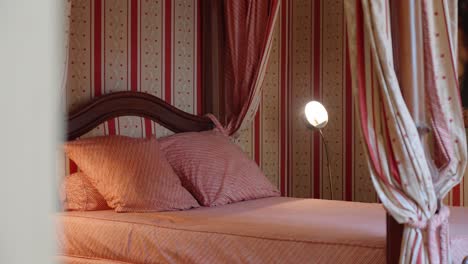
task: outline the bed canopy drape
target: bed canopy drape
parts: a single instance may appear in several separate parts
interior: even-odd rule
[[[224,53],[223,63],[224,71],[224,116],[220,118],[225,121],[225,132],[235,136],[240,129],[251,122],[258,108],[261,96],[262,85],[271,48],[272,40],[272,34],[275,22],[279,12],[279,0],[264,0],[260,1],[250,0],[240,0],[238,1],[224,1],[223,6],[222,15],[224,20],[221,29],[224,33],[224,41],[222,49]]]
[[[457,18],[456,5],[441,0],[411,1],[421,11],[418,17],[420,24],[422,63],[414,63],[415,72],[414,77],[423,76],[423,82],[419,81],[419,87],[401,87],[402,79],[396,74],[394,56],[395,44],[391,20],[398,16],[392,13],[390,0],[345,0],[345,8],[353,83],[353,93],[362,134],[364,141],[373,183],[379,197],[386,209],[399,223],[404,224],[404,230],[401,248],[400,263],[450,263],[450,240],[448,236],[448,224],[449,210],[441,202],[450,190],[461,181],[466,165],[467,147],[455,65],[456,57],[455,45]],[[418,31],[409,31],[410,38],[400,38],[398,43],[416,41]],[[411,100],[403,95],[407,93],[403,88],[414,90],[415,95]],[[426,132],[420,127],[427,125]],[[419,111],[425,114],[414,114]]]

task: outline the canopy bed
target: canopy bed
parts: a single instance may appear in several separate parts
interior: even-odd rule
[[[389,0],[344,0],[354,101],[373,183],[382,205],[278,197],[273,195],[247,201],[240,200],[216,207],[204,207],[180,211],[142,213],[132,212],[121,214],[106,210],[87,212],[65,212],[57,215],[57,220],[63,223],[63,231],[58,234],[59,245],[64,255],[59,258],[72,263],[159,262],[221,262],[282,263],[287,262],[348,263],[440,263],[461,262],[468,252],[468,229],[466,223],[468,212],[462,208],[451,208],[452,215],[449,219],[449,209],[441,202],[448,192],[462,179],[467,160],[467,146],[460,105],[453,44],[456,37],[454,26],[454,6],[444,1],[421,1],[420,6],[390,6]],[[253,119],[259,104],[267,62],[271,47],[273,26],[279,13],[279,0],[263,1],[226,1],[223,12],[225,40],[221,49],[225,54],[223,93],[230,99],[221,103],[224,108],[220,115],[224,128],[211,117],[200,117],[185,113],[153,96],[137,92],[119,92],[101,96],[71,115],[68,121],[67,140],[74,140],[108,119],[128,115],[142,116],[154,120],[179,135],[189,132],[207,132],[214,128],[225,136],[234,136]],[[399,32],[391,15],[395,15],[399,9],[412,11],[410,15],[420,23],[418,29],[399,21],[409,32]],[[409,52],[411,56],[406,56],[400,49]],[[368,85],[368,80],[374,78],[372,85]],[[418,98],[426,98],[422,104]]]
[[[278,197],[271,197],[213,207],[205,207],[181,211],[142,213],[118,213],[111,210],[64,212],[54,216],[61,227],[58,233],[58,244],[62,254],[58,259],[67,263],[182,263],[186,262],[275,263],[293,262],[298,263],[378,263],[395,263],[399,260],[392,247],[400,244],[401,227],[388,217],[385,225],[385,210],[378,204]],[[104,121],[118,116],[133,115],[149,118],[178,133],[210,130],[216,127],[209,118],[188,114],[151,95],[137,92],[118,92],[99,97],[69,116],[67,130],[67,140],[73,140],[83,135]],[[453,207],[451,221],[452,248],[456,253],[453,257],[460,262],[468,247],[468,230],[462,222],[468,217],[467,209]]]

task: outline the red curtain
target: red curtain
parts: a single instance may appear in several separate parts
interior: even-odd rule
[[[224,34],[225,38],[224,45],[224,98],[225,116],[220,118],[226,122],[226,129],[229,134],[234,134],[245,123],[250,122],[258,107],[261,95],[261,83],[262,83],[271,45],[271,39],[272,33],[279,7],[279,0],[225,0],[223,9],[224,15]]]

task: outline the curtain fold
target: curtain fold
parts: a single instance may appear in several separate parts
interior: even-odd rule
[[[264,78],[267,63],[271,48],[273,27],[279,11],[279,0],[264,0],[260,1],[252,0],[238,0],[234,1],[224,0],[224,32],[225,36],[224,59],[224,88],[225,118],[220,118],[225,120],[225,130],[231,135],[236,135],[240,129],[251,122],[258,108],[261,96],[262,83]]]
[[[405,101],[395,69],[390,16],[393,20],[396,15],[391,13],[389,0],[345,0],[345,10],[349,37],[350,59],[353,78],[353,92],[371,173],[371,177],[380,199],[388,212],[400,223],[405,224],[400,259],[400,263],[450,263],[448,228],[449,210],[439,203],[453,187],[461,181],[466,164],[466,139],[464,127],[455,66],[455,54],[453,39],[456,21],[456,5],[450,5],[440,0],[413,1],[421,11],[423,54],[424,63],[416,66],[418,72],[424,72],[424,89],[417,89],[415,96],[424,98],[420,103],[424,105],[420,109],[428,120],[432,137],[428,140],[418,132],[417,124],[409,108],[417,109],[412,104]],[[432,154],[427,151],[426,144],[432,145]],[[403,39],[399,35],[400,41],[411,41],[412,38]],[[375,77],[375,82],[366,81]]]

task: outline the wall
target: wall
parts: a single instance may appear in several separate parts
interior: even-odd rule
[[[201,59],[199,2],[195,0],[159,0],[147,1],[107,0],[73,0],[70,22],[69,73],[66,94],[67,109],[72,110],[93,98],[111,92],[129,90],[146,92],[164,99],[182,110],[195,114],[202,112],[200,67]],[[168,132],[161,127],[145,119],[124,117],[113,120],[96,129],[92,134],[122,134],[134,136],[146,136],[152,134],[163,135]]]
[[[362,145],[354,119],[354,109],[351,94],[349,66],[347,60],[346,33],[343,10],[343,0],[282,0],[281,15],[275,27],[272,51],[263,87],[262,102],[256,118],[250,127],[243,131],[237,142],[251,158],[258,162],[269,179],[278,186],[285,196],[329,198],[327,168],[319,135],[306,129],[301,116],[305,103],[313,99],[322,101],[329,112],[330,121],[324,132],[329,146],[335,199],[371,202],[378,201],[369,176]],[[201,66],[200,0],[74,0],[71,18],[69,81],[66,89],[67,107],[71,110],[95,97],[105,93],[122,90],[137,90],[151,93],[190,113],[202,113]],[[121,134],[139,137],[154,134],[160,136],[168,134],[167,130],[145,119],[124,117],[108,122],[91,132],[92,135]],[[458,188],[450,195],[450,203],[456,205],[468,205],[468,195],[464,196],[464,190],[468,190],[468,184],[465,180],[463,188]]]
[[[2,204],[0,223],[2,228],[0,237],[0,263],[26,263],[47,264],[56,262],[56,236],[58,227],[51,217],[57,210],[56,167],[56,156],[59,138],[63,130],[59,113],[57,88],[60,87],[63,76],[64,48],[62,42],[65,36],[63,28],[64,22],[64,1],[47,0],[39,1],[18,0],[16,1],[1,1],[0,6],[0,30],[2,37],[0,44],[0,75],[2,96],[0,96],[0,117],[3,124],[0,133],[0,163],[2,169],[0,191],[0,200],[9,201]]]

